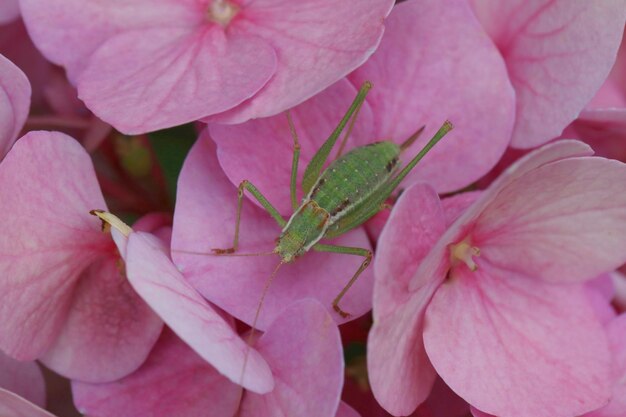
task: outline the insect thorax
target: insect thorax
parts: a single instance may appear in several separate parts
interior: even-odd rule
[[[330,215],[327,211],[319,207],[317,203],[313,201],[309,201],[303,203],[293,214],[281,233],[278,239],[274,252],[279,254],[284,262],[290,262],[307,251],[322,238],[328,228]]]

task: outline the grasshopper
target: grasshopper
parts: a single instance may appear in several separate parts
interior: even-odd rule
[[[416,132],[400,145],[390,141],[380,141],[356,148],[341,157],[341,152],[367,94],[371,87],[371,82],[364,82],[356,97],[336,128],[315,154],[306,168],[302,181],[302,187],[305,198],[298,204],[296,193],[296,185],[300,148],[294,125],[288,112],[287,117],[294,142],[290,187],[290,194],[293,212],[288,222],[250,181],[244,180],[238,185],[238,201],[233,246],[226,249],[212,249],[216,255],[225,255],[237,252],[242,205],[245,189],[249,192],[273,218],[282,229],[273,252],[281,257],[281,261],[266,284],[266,290],[281,264],[293,262],[309,250],[361,256],[365,258],[360,266],[332,303],[333,309],[344,318],[350,315],[338,306],[342,298],[371,262],[372,251],[362,248],[332,245],[319,243],[323,239],[337,237],[362,224],[384,208],[384,203],[401,182],[434,145],[452,129],[452,124],[447,120],[419,153],[401,171],[399,155],[417,139],[423,127]],[[350,124],[340,146],[337,158],[322,172],[323,167],[332,149],[348,123]]]

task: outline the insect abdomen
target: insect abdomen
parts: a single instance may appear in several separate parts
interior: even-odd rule
[[[316,201],[318,205],[329,213],[333,223],[345,215],[361,201],[373,194],[389,179],[399,165],[399,157],[400,147],[392,142],[384,141],[356,148],[336,160],[323,172],[307,197],[308,199]]]

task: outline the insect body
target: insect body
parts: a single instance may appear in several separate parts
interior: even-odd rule
[[[299,205],[296,199],[296,179],[300,148],[293,124],[289,118],[290,126],[294,140],[294,153],[291,180],[291,199],[294,212],[287,222],[265,197],[249,182],[244,180],[239,186],[237,217],[233,247],[228,249],[213,249],[218,254],[231,253],[237,250],[241,207],[244,190],[248,190],[283,228],[273,252],[281,256],[281,264],[291,262],[310,250],[363,256],[365,260],[333,302],[333,309],[346,318],[348,314],[339,308],[339,301],[371,261],[372,255],[368,249],[322,244],[318,242],[322,239],[336,237],[362,224],[381,210],[385,201],[420,160],[453,127],[447,120],[432,139],[404,168],[400,170],[400,154],[417,139],[423,128],[419,130],[400,145],[387,141],[379,142],[356,148],[335,160],[322,173],[322,169],[330,152],[346,125],[351,121],[350,129],[371,85],[368,81],[361,88],[353,103],[335,130],[315,154],[305,171],[302,184],[305,197]],[[342,148],[348,135],[343,138]]]

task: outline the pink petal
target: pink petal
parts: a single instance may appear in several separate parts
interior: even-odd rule
[[[129,281],[136,291],[175,332],[205,360],[215,367],[218,371],[233,382],[242,383],[245,388],[257,392],[264,393],[270,391],[273,386],[272,376],[269,368],[261,356],[255,350],[249,349],[244,341],[236,334],[231,326],[190,286],[169,259],[161,242],[152,236],[141,231],[130,234],[127,247],[126,265]],[[241,382],[241,372],[246,362],[246,378]]]
[[[240,412],[240,417],[301,416],[334,417],[339,406],[344,374],[341,341],[338,329],[329,313],[316,300],[301,300],[289,306],[270,326],[255,346],[271,365],[276,382],[274,390],[264,396],[248,392],[244,396]]]
[[[456,128],[436,146],[410,175],[409,184],[418,180],[428,181],[440,192],[448,192],[464,187],[482,176],[494,166],[507,147],[514,121],[515,100],[503,60],[489,38],[484,33],[466,2],[462,0],[428,0],[405,2],[396,6],[390,16],[388,27],[379,49],[368,62],[348,77],[358,86],[365,80],[372,80],[374,87],[368,98],[377,118],[376,136],[401,142],[421,126],[427,125],[422,138],[430,138],[443,122],[448,118]],[[402,159],[407,160],[415,155],[421,147],[418,142]]]
[[[473,407],[471,407],[471,412],[473,417],[497,417],[490,414],[485,413]]]
[[[588,299],[594,310],[599,321],[606,325],[612,321],[617,315],[617,313],[611,304],[612,295],[607,295],[608,290],[601,288],[597,282],[601,279],[611,285],[611,290],[614,292],[611,279],[609,274],[603,274],[599,277],[584,283]]]
[[[458,270],[438,289],[427,310],[424,342],[429,357],[439,374],[454,391],[475,407],[495,415],[513,415],[521,417],[553,417],[578,415],[606,404],[610,396],[608,343],[604,332],[587,300],[583,286],[552,285],[490,265],[479,258],[479,268],[474,272],[464,269]]]
[[[163,417],[177,416],[194,417],[225,417],[234,415],[238,404],[240,388],[226,379],[187,346],[170,331],[166,329],[145,363],[134,374],[115,382],[97,385],[77,382],[72,383],[73,396],[77,407],[82,413],[102,417],[135,417],[140,416]]]
[[[341,401],[335,417],[361,417],[359,413],[346,403],[342,401]]]
[[[607,326],[608,334],[612,355],[613,394],[610,403],[606,406],[596,411],[586,414],[585,417],[623,417],[626,413],[626,315],[622,314]]]
[[[244,257],[211,256],[211,248],[226,248],[232,246],[236,212],[237,190],[221,171],[215,155],[214,144],[205,136],[199,139],[186,160],[179,178],[179,182],[172,240],[172,258],[187,280],[210,301],[239,319],[249,324],[253,322],[265,283],[279,262],[278,256]],[[373,274],[370,268],[365,271],[341,302],[342,308],[351,314],[350,318],[343,318],[332,310],[332,302],[362,262],[361,257],[311,251],[294,263],[282,266],[268,291],[257,324],[258,328],[264,330],[288,304],[302,298],[315,298],[326,307],[337,322],[341,323],[366,313],[371,307],[371,297]],[[244,199],[240,236],[240,253],[268,253],[273,250],[275,238],[279,235],[281,229],[268,214]],[[363,229],[358,229],[332,242],[341,245],[370,248],[367,237]]]
[[[287,2],[280,0],[262,0],[248,3],[238,24],[233,30],[266,40],[275,50],[279,61],[274,76],[257,95],[236,108],[212,119],[220,122],[239,123],[250,119],[274,115],[296,105],[318,93],[362,64],[376,49],[383,33],[383,22],[394,4],[392,0],[364,0],[352,1],[316,0],[303,0],[296,2]]]
[[[0,217],[12,221],[0,223],[0,275],[6,278],[0,281],[0,291],[3,295],[3,301],[0,305],[0,348],[10,355],[21,360],[34,359],[47,350],[62,327],[71,304],[72,292],[82,271],[97,258],[113,251],[113,242],[100,231],[100,224],[88,211],[97,208],[106,208],[89,156],[79,144],[64,134],[48,132],[30,132],[17,142],[0,166]]]
[[[404,192],[395,205],[388,222],[379,238],[375,260],[374,323],[368,337],[368,370],[372,391],[377,400],[386,410],[395,415],[406,415],[411,413],[429,394],[436,375],[424,350],[422,338],[424,311],[444,274],[429,274],[429,280],[416,291],[409,292],[408,285],[418,266],[445,229],[445,219],[437,194],[429,185],[417,184]]]
[[[501,190],[480,215],[472,233],[474,245],[478,246],[489,261],[504,268],[524,272],[528,275],[551,281],[569,281],[584,280],[615,269],[626,261],[626,187],[626,164],[601,158],[585,157],[553,162],[529,172]]]
[[[10,61],[0,54],[0,161],[12,146],[23,126],[29,111],[30,103],[31,87],[24,73]]]
[[[623,31],[626,14],[623,0],[593,1],[544,0],[531,2],[502,2],[495,0],[472,0],[477,15],[504,57],[517,98],[517,117],[511,145],[520,148],[528,148],[538,146],[559,135],[564,127],[571,122],[591,99],[606,78],[613,64]]]
[[[3,0],[0,4],[0,25],[3,25],[12,21],[18,18],[20,14],[19,5],[19,0]]]
[[[26,400],[15,394],[0,388],[0,414],[4,417],[56,417],[51,414]]]
[[[244,179],[251,181],[284,216],[292,213],[290,201],[290,181],[294,144],[285,114],[280,114],[272,117],[249,121],[239,125],[230,125],[210,124],[208,128],[209,134],[217,144],[219,162],[233,184],[237,185]],[[298,197],[302,198],[300,183],[306,167],[313,156],[337,125],[357,93],[357,89],[349,82],[345,78],[290,111],[295,126],[301,148],[298,176]],[[359,112],[358,120],[347,144],[346,149],[372,142],[377,138],[371,137],[373,126],[373,115],[366,101]],[[330,158],[334,158],[336,151],[331,153]]]
[[[32,402],[41,407],[45,407],[46,399],[46,388],[43,375],[41,369],[36,362],[31,361],[27,362],[19,362],[7,356],[0,352],[0,387],[24,398]]]
[[[160,129],[196,120],[204,116],[229,109],[252,95],[265,84],[275,70],[276,58],[273,49],[263,41],[249,37],[231,36],[225,37],[221,29],[214,27],[193,30],[184,27],[168,28],[159,27],[152,29],[119,34],[104,43],[89,59],[89,63],[78,77],[79,96],[95,114],[126,134],[136,134]]]
[[[94,263],[82,274],[73,294],[73,301],[63,327],[57,339],[41,359],[47,367],[71,379],[89,382],[106,382],[116,380],[133,372],[144,362],[162,330],[162,321],[134,291],[119,268],[119,260],[112,258]]]
[[[482,192],[480,191],[473,191],[469,192],[465,192],[448,197],[441,200],[441,205],[443,209],[445,216],[447,226],[451,225],[478,199]]]

